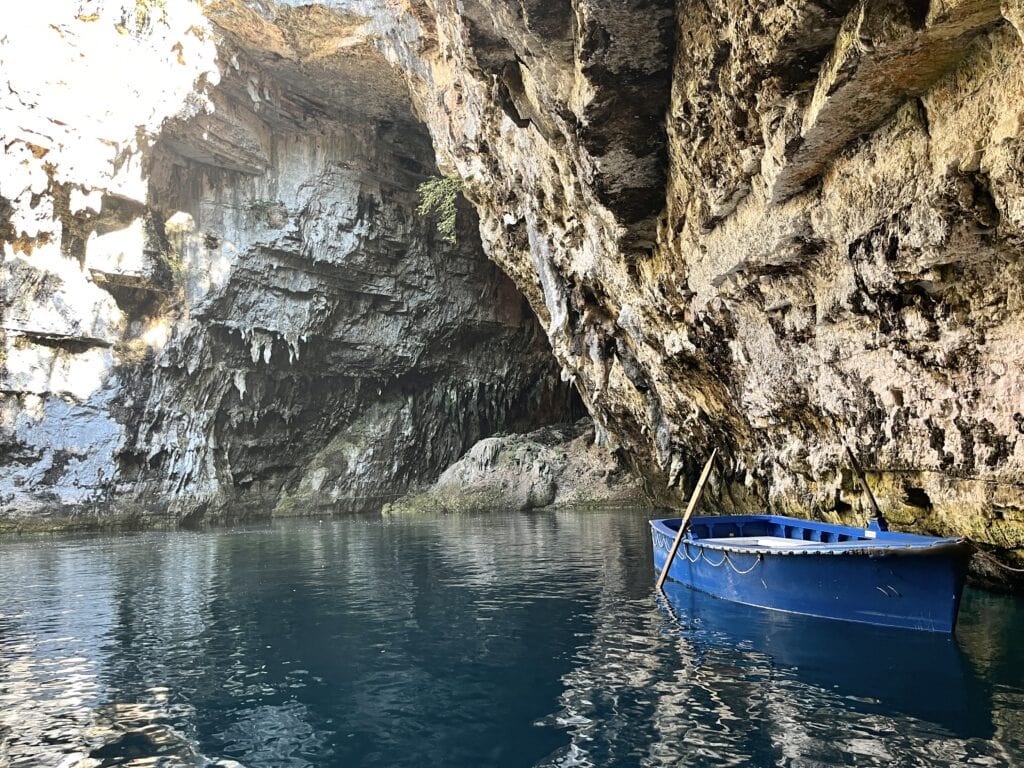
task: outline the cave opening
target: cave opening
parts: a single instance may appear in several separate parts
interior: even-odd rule
[[[432,479],[485,436],[580,419],[587,411],[573,385],[565,383],[531,307],[510,279],[484,255],[475,210],[460,198],[454,244],[439,236],[434,221],[419,212],[418,186],[439,175],[429,134],[413,112],[407,90],[386,62],[339,58],[336,75],[346,77],[346,87],[324,86],[322,75],[274,58],[240,34],[228,34],[221,55],[233,63],[209,94],[212,111],[168,123],[150,157],[149,203],[154,221],[155,260],[172,276],[167,307],[176,330],[152,370],[153,383],[146,406],[151,424],[120,458],[138,489],[173,481],[181,489],[215,488],[214,503],[200,508],[240,515],[367,511]],[[157,452],[169,457],[154,474],[143,457]]]

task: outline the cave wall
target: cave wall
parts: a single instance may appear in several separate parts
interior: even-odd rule
[[[0,429],[0,511],[6,525],[22,528],[138,521],[177,523],[263,515],[372,510],[409,488],[432,480],[479,439],[499,430],[525,429],[569,416],[569,393],[530,308],[511,281],[483,255],[474,210],[461,203],[456,245],[441,240],[430,218],[417,214],[417,184],[437,173],[430,137],[411,111],[407,87],[357,31],[361,24],[335,14],[311,19],[290,38],[264,34],[253,41],[212,26],[193,3],[154,4],[80,3],[35,10],[2,42],[4,165],[0,218],[4,243]],[[303,45],[347,36],[348,55],[330,67],[310,62]],[[24,57],[42,45],[54,56],[43,72],[25,66]]]
[[[537,314],[564,375],[575,382],[594,417],[601,441],[623,449],[662,501],[683,497],[712,445],[722,452],[710,497],[721,510],[760,508],[846,520],[864,519],[865,502],[843,460],[843,443],[858,454],[891,518],[899,527],[968,537],[1018,564],[1024,547],[1024,361],[1021,354],[1021,11],[1018,1],[932,0],[334,0],[309,6],[300,2],[214,0],[197,8],[167,1],[167,18],[123,17],[121,38],[139,41],[162,69],[161,98],[141,87],[116,136],[88,137],[107,166],[76,166],[59,154],[62,140],[39,143],[19,124],[20,140],[4,145],[7,318],[21,318],[18,307],[52,307],[37,329],[5,321],[8,370],[20,354],[74,383],[82,395],[89,379],[70,373],[73,363],[113,360],[121,342],[167,335],[130,409],[153,408],[126,442],[109,414],[138,366],[78,398],[70,385],[7,382],[5,460],[23,476],[103,474],[118,463],[76,456],[56,470],[21,447],[66,439],[54,432],[25,438],[47,408],[88,410],[101,416],[92,441],[141,476],[246,495],[277,493],[283,505],[343,485],[330,479],[331,467],[350,466],[372,402],[313,365],[309,403],[293,403],[272,417],[316,438],[301,481],[266,457],[295,449],[264,413],[294,388],[289,377],[294,354],[307,365],[346,354],[361,366],[377,363],[353,339],[352,322],[424,360],[439,354],[434,371],[458,365],[444,355],[448,332],[409,335],[416,322],[398,308],[403,285],[433,285],[448,273],[421,259],[371,278],[358,268],[327,289],[342,253],[384,253],[396,227],[404,244],[430,239],[408,214],[415,200],[377,191],[370,167],[394,168],[399,177],[433,172],[424,124],[441,172],[461,178],[486,250]],[[132,282],[95,266],[75,277],[89,307],[107,307],[85,321],[56,321],[71,302],[33,289],[32,271],[72,268],[91,232],[122,232],[131,204],[80,215],[102,197],[146,203],[147,253],[185,255],[151,266],[186,296],[171,323],[141,293],[120,300],[139,308],[130,324],[119,312],[118,297]],[[446,404],[471,396],[465,384],[491,363],[428,382],[412,368],[380,359],[389,376],[363,383],[385,403],[398,396],[384,379],[418,385],[419,396]],[[56,106],[38,107],[23,87],[4,95],[5,110],[55,117],[36,133],[78,136]],[[498,324],[530,336],[511,303],[456,300],[453,318],[508,307]],[[184,389],[198,371],[224,370],[199,390],[219,405],[159,394]],[[330,328],[307,297],[344,296],[345,320]],[[63,41],[96,26],[98,2],[58,27]],[[215,435],[218,448],[190,451],[180,465],[167,446],[197,446],[193,434]],[[523,389],[490,399],[514,419]],[[121,183],[144,164],[143,188]],[[340,428],[325,413],[361,414]],[[346,235],[334,243],[330,216],[338,216]]]
[[[558,360],[580,389],[599,427],[625,450],[666,502],[681,500],[713,445],[721,450],[710,498],[723,511],[758,509],[863,521],[868,508],[843,457],[844,442],[855,451],[896,527],[965,536],[1019,565],[1024,554],[1024,357],[1021,353],[1022,123],[1024,63],[1019,4],[977,0],[818,2],[807,1],[521,0],[405,0],[401,3],[330,2],[366,15],[389,62],[404,73],[446,171],[461,177],[478,212],[486,252],[512,277],[541,318]]]

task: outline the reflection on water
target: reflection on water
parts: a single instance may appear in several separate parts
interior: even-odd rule
[[[735,606],[670,585],[667,597],[655,598],[645,516],[629,511],[284,524],[258,529],[6,542],[0,545],[0,766],[242,766],[246,768],[316,766],[837,765],[1024,766],[1024,608],[1019,601],[968,592],[957,640],[801,618]]]

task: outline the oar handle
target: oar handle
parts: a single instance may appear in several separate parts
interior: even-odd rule
[[[684,514],[680,521],[679,528],[660,575],[657,582],[656,589],[662,590],[670,568],[682,540],[685,530],[701,496],[712,469],[714,459],[717,453],[717,447],[712,452],[693,491]]]

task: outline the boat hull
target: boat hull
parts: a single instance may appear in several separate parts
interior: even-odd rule
[[[784,531],[794,539],[792,548],[777,549],[770,544],[730,543],[727,539],[695,536],[688,530],[667,575],[676,582],[727,600],[768,609],[870,624],[947,633],[954,629],[966,572],[967,548],[962,540],[879,533],[768,515],[758,516],[704,518],[707,532],[721,531],[723,525],[732,525],[744,542],[757,541],[743,527],[762,533],[762,522],[769,534]],[[661,572],[676,534],[671,520],[652,521],[655,570]],[[807,541],[809,537],[835,536],[835,531],[852,531],[845,541]]]

